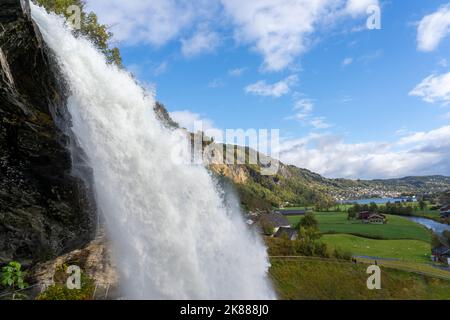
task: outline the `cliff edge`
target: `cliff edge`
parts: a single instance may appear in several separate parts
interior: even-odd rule
[[[85,245],[94,238],[95,224],[95,210],[89,190],[89,184],[80,178],[80,171],[85,176],[89,175],[79,159],[72,159],[69,148],[77,148],[70,136],[64,128],[71,122],[65,111],[66,101],[64,86],[51,53],[45,45],[37,27],[31,19],[28,0],[0,0],[0,264],[13,260],[19,261],[26,266],[41,261],[45,261]]]

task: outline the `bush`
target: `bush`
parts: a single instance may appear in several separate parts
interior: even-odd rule
[[[1,271],[0,281],[2,286],[13,289],[24,289],[29,286],[25,281],[26,273],[21,270],[21,263],[13,261],[8,264],[8,265],[3,267]]]
[[[36,298],[38,300],[92,300],[95,288],[95,285],[93,280],[83,272],[81,274],[81,289],[69,289],[66,284],[67,278],[66,269],[67,271],[67,265],[64,265],[56,270],[54,277],[59,282],[49,287]]]
[[[83,282],[82,285],[82,289],[78,290],[73,288],[72,290],[68,289],[66,285],[60,284],[56,284],[51,286],[37,297],[37,300],[92,300],[95,286],[92,281],[92,283]]]
[[[342,250],[341,248],[335,248],[334,253],[334,257],[339,260],[346,260],[350,261],[352,259],[352,255],[351,252]]]
[[[81,35],[87,38],[94,43],[97,48],[104,53],[108,61],[115,64],[120,67],[122,67],[122,61],[119,49],[115,47],[110,49],[109,43],[112,37],[112,33],[108,31],[108,26],[99,23],[97,15],[92,12],[85,12],[85,4],[83,0],[36,0],[37,4],[44,7],[48,11],[53,12],[59,15],[63,15],[68,19],[72,13],[67,11],[70,6],[75,5],[81,9],[81,30],[76,30],[74,35]]]
[[[320,257],[325,258],[329,258],[330,256],[327,244],[324,243],[319,241],[314,243],[314,255]]]
[[[301,228],[310,229],[318,229],[318,222],[314,215],[310,213],[308,213],[301,219],[299,225]]]

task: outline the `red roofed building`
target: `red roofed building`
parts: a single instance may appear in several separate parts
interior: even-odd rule
[[[363,221],[364,223],[375,224],[386,224],[387,222],[386,216],[382,214],[370,212],[368,211],[363,211],[365,212],[360,212],[358,215],[358,219]]]

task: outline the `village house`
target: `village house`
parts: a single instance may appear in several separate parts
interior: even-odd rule
[[[450,205],[445,205],[447,206],[443,206],[440,210],[440,213],[441,217],[445,218],[449,218],[450,216]]]
[[[280,228],[288,229],[291,228],[291,224],[288,219],[284,216],[278,213],[272,212],[273,213],[268,213],[260,215],[259,223],[262,229],[263,233],[269,236],[273,236],[278,232]]]
[[[386,224],[387,222],[386,216],[382,214],[378,213],[368,212],[370,211],[363,211],[365,212],[360,212],[358,215],[358,219],[363,221],[363,223],[374,224]]]
[[[441,262],[450,266],[450,248],[445,246],[441,246],[437,248],[434,248],[432,251],[432,260],[436,262]]]
[[[293,241],[297,240],[298,236],[298,231],[290,227],[289,228],[281,227],[280,227],[276,233],[274,235],[275,238],[281,238],[286,237],[290,240]]]

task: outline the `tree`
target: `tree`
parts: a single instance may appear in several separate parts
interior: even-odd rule
[[[318,228],[318,222],[313,214],[309,213],[308,213],[301,219],[299,224],[300,228],[309,229],[313,229],[317,230]]]
[[[426,207],[426,205],[425,201],[421,200],[419,202],[419,206],[422,211],[424,211]]]
[[[113,35],[108,30],[108,26],[99,23],[97,15],[92,12],[87,13],[84,9],[85,8],[85,4],[83,0],[36,0],[37,4],[43,6],[48,11],[54,12],[59,15],[63,15],[66,19],[70,18],[74,13],[67,9],[71,6],[76,6],[80,8],[81,12],[81,30],[74,30],[74,34],[77,36],[86,36],[100,51],[104,53],[109,63],[113,63],[122,68],[122,61],[119,49],[116,47],[110,49],[109,42]]]
[[[433,233],[432,236],[431,242],[431,246],[433,249],[436,248],[440,247],[442,244],[440,239],[437,235]]]
[[[357,213],[352,210],[349,210],[348,215],[348,220],[353,220],[357,218]]]
[[[379,212],[378,211],[378,206],[375,202],[371,202],[373,203],[370,203],[369,209],[368,211],[375,213]]]
[[[262,230],[264,234],[268,236],[273,235],[275,229],[273,225],[271,223],[264,221],[260,221],[260,225]]]

